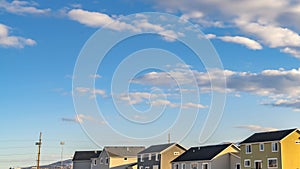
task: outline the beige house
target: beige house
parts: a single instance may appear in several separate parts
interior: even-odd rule
[[[174,160],[172,162],[172,169],[240,169],[240,160],[239,153],[240,149],[236,146],[233,144],[221,144],[219,145],[213,145],[197,147],[193,147],[188,150],[183,154]]]
[[[138,154],[138,169],[171,169],[172,167],[170,162],[179,156],[186,151],[186,149],[180,145],[175,143],[169,143],[171,144],[167,144],[153,145],[144,150],[139,153]]]
[[[241,153],[241,157],[242,169],[300,169],[300,131],[297,129],[290,129],[286,130],[256,133],[252,135],[240,143]]]
[[[109,147],[104,147],[103,151],[101,153],[94,163],[95,165],[92,166],[92,169],[129,169],[131,168],[136,169],[137,157],[138,152],[139,152],[145,149],[145,147],[137,146],[124,146],[120,147],[116,146],[107,146]]]

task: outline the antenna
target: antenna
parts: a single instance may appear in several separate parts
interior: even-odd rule
[[[40,132],[39,141],[34,144],[38,146],[38,152],[37,165],[37,169],[40,169],[40,155],[41,151],[42,137],[42,132]]]
[[[170,131],[168,134],[168,143],[170,143]]]

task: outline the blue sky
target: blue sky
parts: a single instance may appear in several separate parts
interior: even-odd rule
[[[38,140],[39,131],[43,131],[42,163],[46,164],[60,159],[61,147],[58,142],[65,141],[63,158],[70,158],[75,150],[99,149],[106,145],[147,145],[167,142],[167,133],[171,133],[172,141],[179,141],[186,147],[198,145],[201,131],[209,114],[215,114],[209,110],[216,107],[223,108],[207,125],[212,129],[216,128],[215,132],[201,144],[210,144],[228,141],[236,142],[244,139],[254,132],[299,127],[300,109],[300,29],[299,24],[300,4],[293,1],[279,0],[236,2],[231,0],[221,1],[195,0],[186,2],[174,0],[159,1],[149,0],[144,2],[132,0],[108,1],[24,1],[12,1],[0,0],[0,38],[1,108],[0,168],[35,165],[37,147],[33,144]],[[208,72],[207,65],[199,60],[199,56],[191,51],[191,47],[181,41],[183,39],[198,39],[193,45],[203,50],[205,57],[213,59],[216,55],[203,49],[203,45],[209,45],[208,51],[215,49],[220,61],[223,65]],[[133,35],[114,45],[106,55],[100,65],[97,52],[110,42],[111,38],[116,35]],[[87,71],[98,65],[96,71],[83,77],[83,80],[91,81],[95,80],[95,89],[80,82],[76,66],[80,65],[80,58],[89,64],[78,69]],[[80,52],[96,37],[95,62]],[[214,94],[223,96],[226,92],[226,102],[216,106],[212,104]],[[178,18],[176,26],[171,18],[164,21],[164,17]],[[97,104],[98,110],[91,107],[94,100]],[[160,12],[151,15],[142,12]],[[193,25],[193,30],[184,26]],[[226,84],[227,88],[223,88],[222,83]],[[212,82],[216,85],[211,88]],[[150,139],[142,139],[154,136]]]

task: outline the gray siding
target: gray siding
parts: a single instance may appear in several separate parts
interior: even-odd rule
[[[155,154],[157,153],[152,153],[151,156],[151,160],[149,160],[149,154],[143,154],[143,163],[140,158],[139,156],[138,160],[138,164],[137,166],[138,168],[136,169],[140,169],[141,165],[143,168],[144,169],[146,168],[144,167],[149,167],[149,169],[153,169],[153,166],[156,165],[158,166],[158,169],[160,169],[160,164],[161,164],[160,162],[161,158],[161,154],[158,154],[158,160],[156,160],[156,156]]]
[[[104,150],[103,150],[98,159],[99,161],[100,162],[96,164],[98,165],[94,168],[97,169],[109,169],[109,157],[106,151]],[[108,164],[106,163],[106,159],[108,159]],[[101,161],[102,158],[102,163]]]
[[[91,169],[91,161],[89,160],[87,161],[73,161],[73,169]]]

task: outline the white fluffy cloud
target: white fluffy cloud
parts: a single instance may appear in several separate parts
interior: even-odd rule
[[[295,49],[288,47],[283,48],[285,49],[281,49],[281,52],[286,53],[292,55],[297,58],[300,59],[300,50]]]
[[[244,93],[248,93],[261,96],[265,96],[271,100],[267,105],[278,106],[290,107],[295,109],[299,108],[300,99],[299,94],[300,96],[300,69],[283,70],[285,69],[273,70],[265,70],[257,73],[245,72],[237,72],[229,70],[211,70],[209,75],[207,72],[201,72],[194,70],[175,69],[176,71],[172,70],[168,72],[151,72],[138,77],[132,81],[134,83],[151,86],[170,86],[170,84],[174,84],[174,80],[175,81],[182,85],[187,85],[192,84],[192,79],[196,79],[198,87],[201,92],[208,92],[212,91],[223,92],[228,92],[237,94]],[[226,83],[227,87],[225,89],[221,83],[223,75],[226,79]],[[275,103],[279,100],[285,98],[289,103],[285,102]],[[212,88],[211,81],[214,81],[214,88]],[[183,93],[184,91],[189,89],[184,89]]]
[[[26,1],[14,0],[10,2],[5,1],[7,0],[2,0],[0,4],[0,8],[4,9],[8,12],[18,14],[45,14],[51,11],[49,8],[45,9],[41,9],[37,8],[38,4],[32,1]]]
[[[9,34],[9,27],[5,25],[0,23],[0,46],[7,47],[23,48],[25,46],[31,46],[36,45],[36,41],[33,40],[33,39],[21,37],[19,36],[13,36]]]

